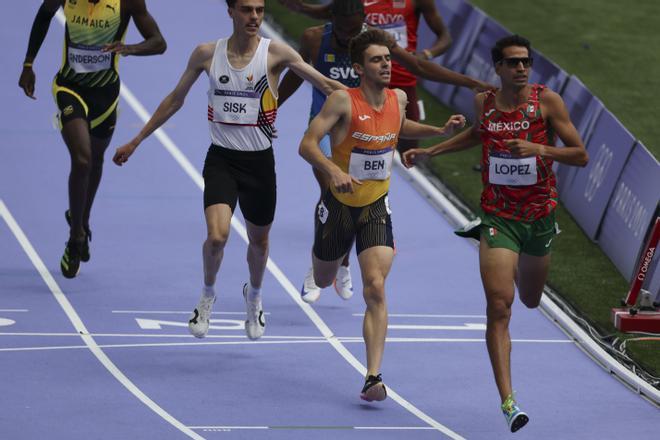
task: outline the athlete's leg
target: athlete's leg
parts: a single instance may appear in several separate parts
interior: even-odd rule
[[[261,286],[269,254],[269,232],[272,225],[258,226],[246,220],[246,227],[249,244],[248,242],[247,259],[251,286],[258,290]]]
[[[345,255],[335,260],[327,261],[322,260],[316,257],[312,251],[312,256],[314,279],[316,285],[320,288],[324,288],[330,286],[334,281],[341,262],[345,259]]]
[[[189,330],[195,337],[204,338],[208,332],[209,328],[212,309],[216,299],[214,286],[228,237],[232,211],[230,206],[226,204],[215,203],[208,205],[205,209],[205,215],[207,227],[207,237],[203,245],[203,257],[204,285],[201,298],[190,316],[188,326]]]
[[[203,256],[204,284],[207,286],[214,286],[219,268],[223,258],[225,246],[229,236],[232,211],[230,206],[226,204],[214,204],[209,206],[205,210],[205,215],[207,227],[207,237],[203,245]]]
[[[363,282],[363,294],[366,305],[366,310],[363,325],[363,335],[366,347],[367,363],[367,377],[371,375],[375,376],[379,374],[384,348],[388,319],[385,294],[385,280],[391,268],[394,253],[392,247],[382,246],[375,246],[363,250],[358,256]]]
[[[550,262],[550,254],[543,256],[537,256],[521,253],[519,258],[517,276],[517,285],[521,301],[529,308],[534,308],[539,305],[549,270]]]
[[[87,121],[82,118],[75,118],[68,121],[63,124],[61,133],[70,155],[71,167],[68,181],[69,209],[71,218],[70,239],[81,243],[85,238],[84,221],[85,202],[86,202],[90,176],[92,165],[92,155],[91,138],[89,132],[89,127]]]
[[[91,139],[91,164],[88,182],[87,195],[86,193],[85,207],[83,211],[83,226],[89,231],[89,221],[91,210],[102,176],[104,158],[104,154],[111,141],[111,136],[107,138],[103,139],[96,138],[92,136]]]
[[[511,308],[514,298],[514,282],[516,269],[518,262],[518,254],[510,249],[502,248],[491,248],[482,236],[480,244],[479,256],[481,277],[487,300],[487,319],[486,342],[497,387],[503,403],[512,392],[510,365],[510,358],[511,344],[509,332],[509,324],[511,313]]]

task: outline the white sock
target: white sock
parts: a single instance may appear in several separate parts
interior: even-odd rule
[[[255,288],[250,284],[252,283],[248,282],[248,290],[247,294],[249,301],[253,301],[259,297],[261,288]]]
[[[215,292],[213,284],[212,286],[210,286],[204,285],[203,290],[203,296],[208,297],[215,297]]]

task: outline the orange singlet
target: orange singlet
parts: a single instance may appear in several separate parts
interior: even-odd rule
[[[345,172],[362,181],[362,185],[354,184],[354,193],[339,193],[331,186],[331,191],[336,199],[347,206],[360,207],[368,205],[377,200],[388,192],[393,155],[396,147],[401,126],[401,119],[398,100],[396,92],[390,89],[385,89],[386,98],[382,109],[378,111],[372,108],[366,101],[363,96],[360,88],[351,88],[347,90],[351,100],[351,121],[349,129],[344,139],[339,143],[332,146],[332,161]]]

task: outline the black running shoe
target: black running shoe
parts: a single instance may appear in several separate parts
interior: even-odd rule
[[[77,242],[73,240],[69,240],[66,245],[65,250],[60,263],[61,269],[63,276],[70,279],[75,277],[80,272],[81,252],[84,242]]]
[[[86,237],[81,249],[81,256],[80,258],[82,262],[87,262],[90,260],[89,243],[92,239],[92,235],[91,231],[88,227],[84,227],[85,231]],[[65,218],[69,226],[71,226],[71,218],[70,211],[67,209],[65,212]]]
[[[376,375],[378,376],[369,375],[361,392],[360,398],[368,402],[375,401],[382,401],[386,399],[387,393],[385,385],[383,384],[381,374]]]

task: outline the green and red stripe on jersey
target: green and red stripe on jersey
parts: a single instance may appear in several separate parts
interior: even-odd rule
[[[495,103],[495,92],[489,91],[485,99],[482,113],[480,117],[480,128],[482,144],[482,182],[484,186],[481,197],[481,205],[483,212],[505,218],[530,222],[547,216],[556,208],[557,202],[556,178],[552,170],[553,160],[536,156],[537,180],[535,185],[521,186],[498,185],[490,183],[489,178],[490,154],[510,156],[510,151],[503,141],[509,139],[523,139],[533,143],[555,146],[556,134],[543,118],[541,113],[540,96],[546,86],[531,83],[531,89],[527,102],[511,112],[505,112],[497,109]]]

